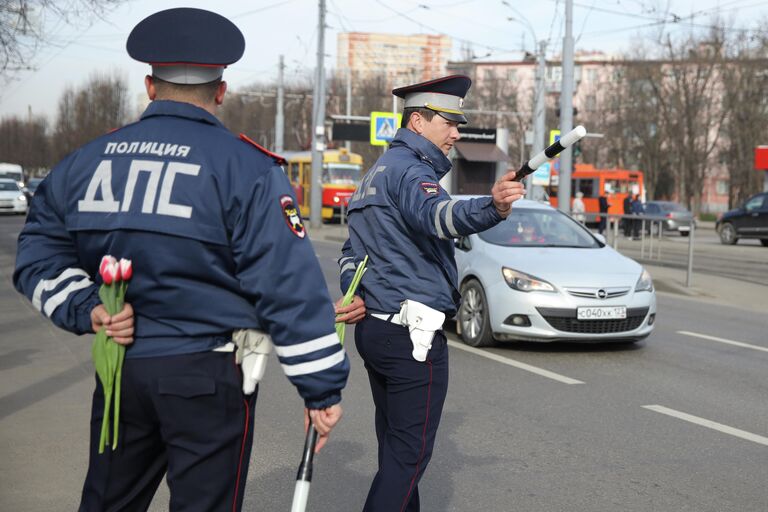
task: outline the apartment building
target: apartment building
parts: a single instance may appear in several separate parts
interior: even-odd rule
[[[432,79],[446,74],[446,67],[451,55],[452,43],[450,37],[443,35],[431,35],[427,34],[405,35],[378,33],[350,32],[337,34],[337,70],[342,73],[349,69],[356,81],[381,76],[386,77],[386,87],[395,87]]]

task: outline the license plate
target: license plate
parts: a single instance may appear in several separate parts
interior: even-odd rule
[[[626,306],[606,306],[602,307],[577,307],[577,320],[592,320],[615,319],[626,319]]]

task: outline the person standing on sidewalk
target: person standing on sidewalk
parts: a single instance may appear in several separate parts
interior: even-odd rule
[[[121,419],[117,449],[98,454],[103,398],[100,380],[93,395],[89,465],[79,510],[83,512],[114,510],[146,511],[165,472],[171,496],[166,510],[240,511],[250,456],[257,391],[246,390],[231,340],[235,329],[259,330],[270,337],[286,375],[298,390],[323,445],[342,413],[339,401],[350,370],[348,360],[335,332],[333,307],[317,258],[300,220],[290,222],[296,204],[279,157],[228,131],[214,115],[226,94],[223,69],[243,56],[245,40],[238,28],[225,17],[201,9],[179,8],[158,12],[141,21],[128,37],[127,50],[134,59],[152,64],[152,74],[144,79],[151,103],[138,121],[96,139],[66,157],[39,186],[19,239],[14,284],[43,314],[60,327],[78,334],[95,332],[104,326],[115,341],[127,347],[122,373]],[[94,276],[105,253],[132,260],[134,271],[123,312],[110,319],[100,302]]]
[[[368,313],[355,328],[356,346],[365,363],[376,411],[375,422],[378,445],[378,468],[364,506],[366,512],[418,511],[420,507],[418,484],[430,460],[448,384],[448,354],[446,337],[442,329],[443,319],[454,317],[459,299],[453,239],[488,229],[508,217],[514,202],[524,196],[523,184],[512,180],[516,174],[510,171],[491,187],[491,197],[462,200],[452,199],[438,182],[452,167],[447,155],[460,136],[458,126],[467,122],[461,108],[471,82],[466,76],[449,76],[391,91],[405,101],[402,124],[388,150],[367,172],[349,204],[349,238],[344,244],[339,262],[342,291],[346,292],[358,263],[368,256],[367,270],[362,279],[358,312],[365,307]]]
[[[640,239],[640,232],[642,228],[643,220],[639,218],[643,215],[645,210],[641,199],[639,194],[636,194],[631,204],[631,214],[639,217],[636,219],[632,219],[633,225],[633,239]]]
[[[609,193],[605,190],[599,197],[598,202],[599,210],[600,214],[598,226],[598,230],[599,234],[604,234],[605,230],[606,230],[608,217],[607,216],[610,206],[607,195]]]

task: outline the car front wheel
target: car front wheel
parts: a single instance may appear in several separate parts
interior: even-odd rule
[[[760,239],[761,243],[764,247],[768,247],[768,239]]]
[[[461,337],[466,344],[473,347],[479,347],[490,346],[494,344],[488,309],[488,303],[486,299],[482,285],[478,281],[471,279],[462,285],[461,290],[462,301],[458,314],[458,320],[460,324],[461,332]]]
[[[720,231],[720,239],[722,244],[728,245],[732,245],[737,243],[738,239],[735,229],[732,224],[726,223],[721,226]]]

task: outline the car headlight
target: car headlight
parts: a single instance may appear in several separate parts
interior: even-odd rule
[[[506,267],[502,267],[502,274],[507,284],[512,288],[519,291],[526,292],[535,291],[552,292],[556,291],[553,285],[545,281],[530,275]]]
[[[646,291],[653,291],[653,284],[651,276],[644,268],[636,284],[635,292]]]
[[[22,202],[26,202],[26,196],[22,195],[21,195],[17,197],[17,201],[18,200]]]

